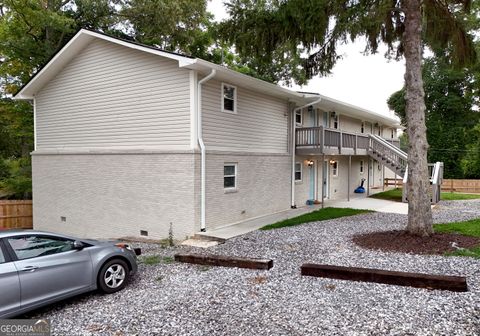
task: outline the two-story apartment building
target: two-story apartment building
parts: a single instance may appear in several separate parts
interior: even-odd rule
[[[15,99],[33,100],[35,121],[35,149],[32,153],[34,212],[34,228],[93,237],[147,236],[151,238],[167,237],[170,226],[176,239],[183,239],[201,230],[215,228],[288,209],[292,206],[303,206],[309,201],[349,197],[364,177],[369,187],[382,186],[385,170],[381,162],[374,161],[368,151],[374,133],[397,143],[398,120],[316,94],[295,92],[236,72],[203,60],[171,53],[86,30],[82,30],[21,89]]]

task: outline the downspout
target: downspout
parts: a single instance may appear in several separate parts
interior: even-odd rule
[[[291,184],[291,208],[293,209],[297,208],[295,202],[295,165],[296,143],[296,112],[311,105],[313,105],[318,103],[323,99],[321,98],[320,98],[315,101],[307,104],[303,106],[293,109],[292,118],[292,161]]]
[[[206,231],[206,170],[206,150],[205,145],[203,140],[202,125],[202,88],[202,84],[212,78],[216,75],[216,70],[212,69],[209,75],[198,81],[197,86],[197,137],[198,143],[200,147],[201,153],[201,212],[200,227],[202,233]]]

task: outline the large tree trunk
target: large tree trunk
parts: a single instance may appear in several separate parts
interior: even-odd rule
[[[406,92],[406,106],[407,130],[409,142],[408,163],[408,181],[407,185],[408,197],[408,219],[407,232],[417,235],[426,236],[433,234],[433,224],[429,192],[430,186],[428,172],[427,154],[428,146],[426,135],[424,94],[422,75],[422,23],[421,0],[405,0],[405,13],[406,17],[404,39],[406,66],[405,80]]]

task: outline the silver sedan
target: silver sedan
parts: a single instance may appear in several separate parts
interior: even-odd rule
[[[130,278],[137,270],[136,254],[140,254],[139,249],[135,250],[125,243],[80,239],[48,232],[29,230],[10,231],[0,231],[0,318],[7,318],[73,296],[98,289],[106,293],[114,293],[124,288]]]

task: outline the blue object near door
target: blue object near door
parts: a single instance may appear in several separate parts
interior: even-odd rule
[[[365,188],[363,187],[365,179],[363,178],[362,177],[361,184],[361,185],[354,190],[354,193],[365,193]]]

